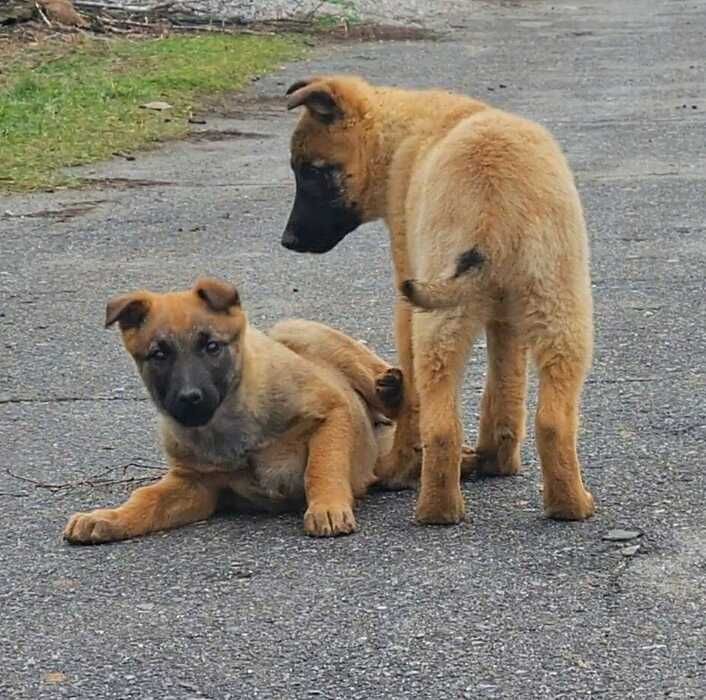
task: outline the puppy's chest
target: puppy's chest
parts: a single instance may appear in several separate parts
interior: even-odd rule
[[[228,415],[214,419],[206,428],[188,432],[176,431],[177,443],[186,449],[191,459],[208,471],[217,470],[234,471],[247,467],[248,456],[263,445],[266,439],[264,430],[253,417]]]
[[[253,480],[263,492],[269,500],[279,502],[304,501],[304,474],[306,466],[308,451],[306,442],[300,439],[285,441],[271,446],[254,454],[249,461]]]
[[[268,431],[258,427],[254,421],[242,422],[236,427],[231,418],[223,427],[217,421],[211,425],[209,430],[188,436],[188,449],[201,471],[223,474],[230,489],[237,498],[258,509],[274,510],[305,501],[304,476],[308,454],[308,429],[297,429],[278,436],[268,435]]]

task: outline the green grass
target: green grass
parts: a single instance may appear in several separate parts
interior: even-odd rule
[[[116,151],[133,150],[164,139],[179,137],[188,131],[187,117],[203,98],[242,88],[248,80],[300,55],[303,50],[302,42],[290,37],[203,35],[194,37],[173,37],[145,40],[84,41],[76,45],[25,47],[6,60],[0,75],[0,189],[19,191],[72,184],[60,168],[108,158]],[[169,102],[175,107],[167,112],[154,112],[140,108],[139,104],[156,100]]]

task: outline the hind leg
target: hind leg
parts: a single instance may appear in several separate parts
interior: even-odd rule
[[[592,496],[584,487],[577,451],[577,438],[580,396],[588,361],[587,355],[577,355],[574,347],[567,353],[565,343],[543,342],[541,349],[535,354],[539,372],[539,398],[536,419],[536,440],[542,466],[544,510],[546,517],[562,520],[581,520],[590,517],[594,511],[594,502]]]
[[[474,338],[480,329],[480,322],[456,312],[450,313],[414,314],[414,367],[420,403],[420,428],[423,446],[423,458],[420,487],[416,510],[417,521],[427,524],[453,524],[463,520],[465,507],[459,483],[463,436],[458,406],[458,393],[467,357]]]
[[[520,469],[520,447],[525,435],[527,375],[527,348],[516,329],[506,322],[489,322],[486,329],[488,360],[488,373],[481,406],[481,414],[478,439],[476,449],[476,470],[479,474],[491,476],[507,476],[516,474]]]
[[[303,320],[289,320],[277,324],[270,332],[270,336],[296,353],[314,361],[323,362],[334,367],[344,375],[351,385],[363,398],[373,410],[381,413],[389,418],[395,418],[402,402],[402,374],[400,370],[391,366],[360,342],[356,341],[340,331],[320,323]]]

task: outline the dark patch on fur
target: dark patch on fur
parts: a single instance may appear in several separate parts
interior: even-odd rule
[[[473,247],[460,255],[457,260],[456,270],[454,276],[456,278],[472,269],[482,266],[486,261],[485,256],[479,251],[477,247]]]

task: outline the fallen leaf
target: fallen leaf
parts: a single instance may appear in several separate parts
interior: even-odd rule
[[[49,672],[44,674],[44,682],[51,684],[59,684],[64,683],[67,679],[66,675],[61,672]]]
[[[153,101],[140,105],[141,108],[153,110],[158,111],[162,111],[167,110],[172,108],[172,105],[166,102],[160,101]]]

